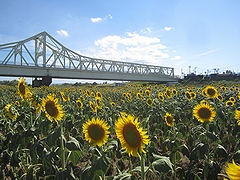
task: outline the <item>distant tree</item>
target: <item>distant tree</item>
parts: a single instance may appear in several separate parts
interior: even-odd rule
[[[76,83],[72,85],[74,86],[81,86],[82,85],[81,82],[76,82]]]
[[[10,81],[4,80],[5,81],[0,81],[0,84],[3,85],[13,86],[17,86],[18,82],[19,81],[15,80]]]

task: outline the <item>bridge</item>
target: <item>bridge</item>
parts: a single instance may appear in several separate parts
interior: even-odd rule
[[[108,80],[131,81],[160,82],[175,82],[179,80],[174,75],[174,68],[142,64],[109,60],[100,59],[83,56],[67,48],[46,32],[42,32],[38,34],[21,41],[4,44],[0,44],[0,76],[27,77],[36,77],[33,81],[33,86],[50,85],[52,81],[52,78],[77,79]]]

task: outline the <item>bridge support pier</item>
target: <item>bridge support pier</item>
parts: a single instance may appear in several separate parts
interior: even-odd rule
[[[52,83],[52,77],[50,76],[43,76],[41,80],[37,79],[37,77],[35,77],[35,78],[32,82],[32,87],[36,87],[45,86],[43,85],[48,86]]]

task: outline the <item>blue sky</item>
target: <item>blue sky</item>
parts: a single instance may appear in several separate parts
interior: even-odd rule
[[[171,67],[175,68],[175,75],[181,75],[181,71],[186,74],[190,71],[199,74],[207,72],[213,72],[213,68],[218,68],[220,72],[231,70],[235,72],[240,72],[240,0],[197,0],[134,0],[128,1],[124,0],[120,1],[114,0],[72,0],[68,1],[50,0],[26,0],[22,1],[16,0],[0,0],[0,44],[22,40],[41,32],[46,31],[66,47],[86,56],[112,60],[133,62]]]

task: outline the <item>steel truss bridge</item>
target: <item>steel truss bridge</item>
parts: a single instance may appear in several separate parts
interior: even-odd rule
[[[106,80],[131,81],[160,82],[175,82],[179,80],[174,77],[174,69],[169,67],[165,67],[142,64],[108,60],[87,57],[79,54],[65,47],[45,31],[21,41],[4,44],[0,44],[0,76],[30,77],[34,77],[33,86],[50,85],[52,81],[52,78],[79,79]]]

